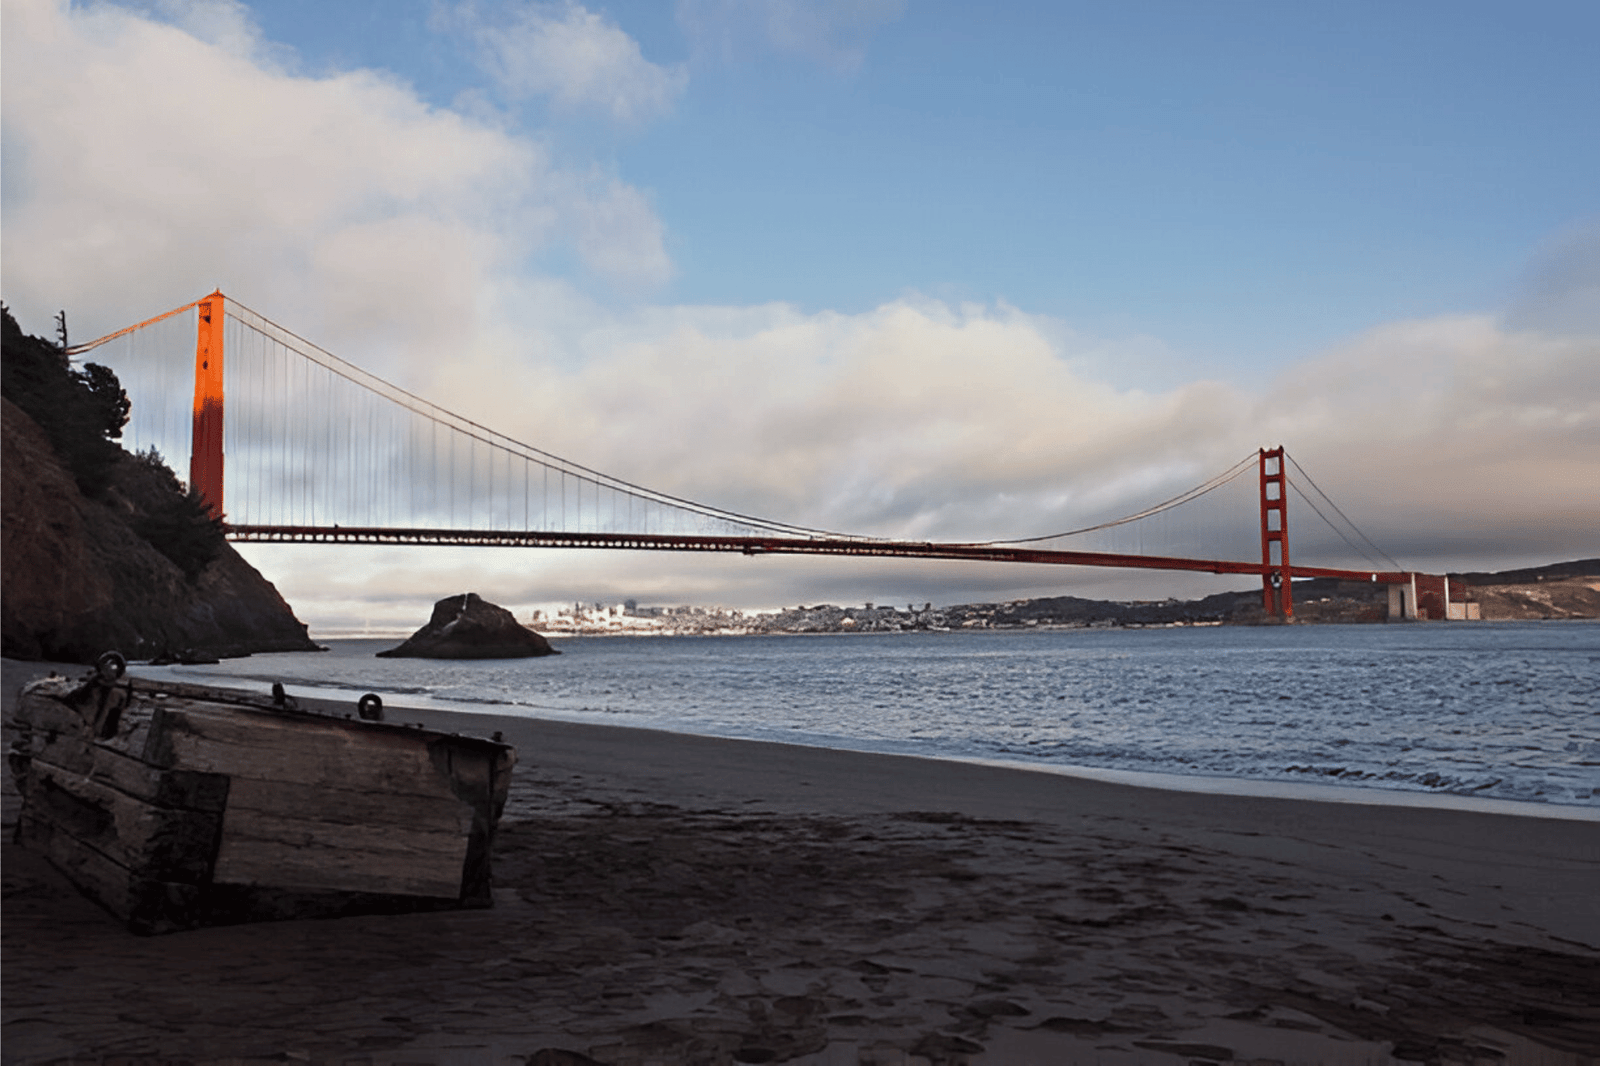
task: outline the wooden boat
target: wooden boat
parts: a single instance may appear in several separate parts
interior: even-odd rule
[[[109,653],[86,679],[46,678],[23,687],[12,723],[16,735],[9,758],[22,800],[16,834],[18,842],[41,852],[80,888],[140,934],[261,920],[491,906],[491,851],[495,829],[506,798],[516,751],[501,742],[370,720],[377,697],[363,697],[360,718],[302,711],[275,686],[276,696],[126,678],[121,658]]]

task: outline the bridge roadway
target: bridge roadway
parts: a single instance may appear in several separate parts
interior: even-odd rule
[[[250,543],[309,543],[593,549],[739,553],[747,555],[778,554],[894,557],[1187,571],[1267,577],[1282,570],[1279,564],[1096,552],[1037,549],[986,543],[920,542],[865,538],[727,536],[529,531],[470,531],[454,529],[243,525],[228,525],[224,526],[228,540]],[[1290,564],[1289,571],[1292,577],[1325,578],[1393,584],[1410,582],[1410,572],[1351,570]]]

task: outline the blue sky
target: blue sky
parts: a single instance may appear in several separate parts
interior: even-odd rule
[[[511,99],[486,82],[474,50],[437,3],[265,2],[251,5],[266,37],[293,46],[306,69],[370,66],[394,72],[440,108],[482,92],[563,149],[596,161],[644,189],[667,226],[674,276],[655,296],[690,303],[792,302],[806,309],[865,310],[910,289],[956,299],[1005,300],[1097,332],[1149,334],[1223,373],[1248,374],[1315,351],[1341,336],[1396,318],[1471,311],[1510,302],[1533,249],[1564,227],[1593,216],[1600,152],[1593,116],[1600,113],[1600,8],[1588,3],[1152,3],[866,4],[857,24],[837,28],[807,54],[762,40],[756,15],[734,20],[723,42],[705,42],[663,2],[588,5],[637,42],[644,60],[686,75],[670,112],[643,122],[597,125],[593,109],[561,109],[542,97]]]
[[[44,334],[64,306],[80,339],[187,302],[216,286],[325,347],[485,425],[628,480],[738,511],[850,532],[974,539],[1035,534],[1138,509],[1205,479],[1258,446],[1283,442],[1388,551],[1417,568],[1492,569],[1600,553],[1600,96],[1600,6],[1590,3],[943,3],[932,0],[588,0],[127,0],[2,0],[4,297],[27,330]],[[313,625],[343,625],[497,582],[508,602],[621,599],[768,606],[822,599],[947,602],[1059,592],[1191,592],[1146,576],[913,566],[720,568],[689,560],[480,555],[338,555],[249,550]]]

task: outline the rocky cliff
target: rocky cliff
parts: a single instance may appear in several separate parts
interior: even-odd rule
[[[88,662],[112,648],[133,659],[164,655],[233,656],[259,651],[315,650],[304,629],[273,585],[217,536],[200,554],[173,551],[188,531],[172,528],[174,494],[183,499],[173,475],[151,457],[135,457],[114,446],[106,453],[92,499],[47,433],[30,414],[6,398],[0,416],[0,638],[0,653],[12,658]],[[21,338],[7,315],[5,356],[8,372],[37,353],[23,346],[45,344],[32,338]]]

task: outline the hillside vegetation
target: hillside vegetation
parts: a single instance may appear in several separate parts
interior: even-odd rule
[[[5,657],[85,662],[112,648],[137,659],[159,656],[205,657],[315,648],[277,591],[226,543],[220,525],[156,454],[131,455],[118,444],[131,407],[113,371],[93,363],[75,368],[57,346],[23,332],[8,310],[3,313],[3,418],[3,531],[0,553],[0,637]]]

